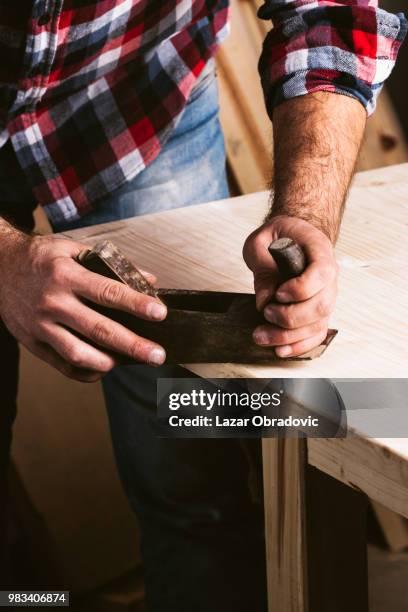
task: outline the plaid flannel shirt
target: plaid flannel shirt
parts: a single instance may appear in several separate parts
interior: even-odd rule
[[[98,201],[135,176],[155,159],[180,118],[196,79],[227,33],[228,0],[19,0],[12,2],[0,1],[0,148],[10,138],[19,163],[36,197],[52,220],[70,220],[87,213]],[[403,15],[392,15],[378,8],[376,0],[266,0],[259,12],[260,18],[272,20],[274,27],[266,38],[259,65],[268,112],[282,100],[320,90],[330,91],[356,97],[371,113],[374,108],[376,95],[392,69],[407,26]]]

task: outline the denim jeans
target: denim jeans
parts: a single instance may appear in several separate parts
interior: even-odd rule
[[[118,366],[103,379],[103,386],[118,469],[126,493],[140,523],[148,608],[152,612],[257,612],[266,611],[264,534],[262,501],[254,496],[249,485],[249,474],[255,464],[260,467],[260,443],[254,444],[250,451],[250,461],[247,446],[237,440],[166,440],[156,436],[156,381],[158,377],[181,377],[190,375],[181,367]],[[213,63],[210,63],[193,91],[181,120],[157,159],[144,171],[99,205],[96,210],[80,220],[53,227],[59,231],[228,197],[223,138],[218,118],[218,95]]]

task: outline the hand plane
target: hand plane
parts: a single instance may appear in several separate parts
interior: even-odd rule
[[[264,347],[256,345],[251,337],[256,326],[266,323],[263,314],[257,311],[254,294],[189,290],[177,289],[155,289],[130,260],[111,241],[103,241],[90,250],[82,251],[78,257],[78,262],[89,270],[124,283],[135,290],[156,297],[165,303],[168,309],[168,316],[164,321],[154,322],[142,320],[128,313],[91,304],[92,308],[127,327],[139,335],[156,342],[165,348],[168,364],[203,363],[266,363],[279,360],[272,347]],[[301,274],[306,266],[304,254],[300,247],[290,239],[282,238],[272,243],[268,249],[279,268],[280,282]],[[295,360],[312,359],[321,355],[337,333],[337,330],[329,330],[327,337],[321,345],[301,356],[284,359]]]

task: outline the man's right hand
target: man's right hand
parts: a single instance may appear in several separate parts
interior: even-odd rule
[[[124,355],[138,362],[158,366],[165,361],[165,350],[160,346],[137,335],[123,326],[98,313],[85,305],[84,300],[131,313],[145,320],[163,320],[167,314],[166,307],[157,299],[137,292],[121,283],[88,271],[75,261],[75,257],[85,248],[83,244],[57,237],[27,236],[8,226],[9,231],[0,237],[0,316],[11,334],[31,352],[69,377],[85,382],[94,382],[117,365],[112,353]],[[75,332],[79,333],[82,338],[76,337]],[[88,338],[93,344],[87,343]]]

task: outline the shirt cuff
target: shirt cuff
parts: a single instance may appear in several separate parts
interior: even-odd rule
[[[283,3],[270,0],[261,7],[258,14],[261,19],[272,19],[274,27],[266,37],[259,63],[259,68],[268,114],[272,117],[273,108],[285,100],[317,91],[326,91],[347,95],[361,102],[369,115],[374,111],[377,97],[394,66],[400,46],[405,38],[408,22],[402,13],[395,15],[373,6],[361,5],[359,0],[352,6],[349,2],[310,2],[303,0],[287,1],[283,9]]]

